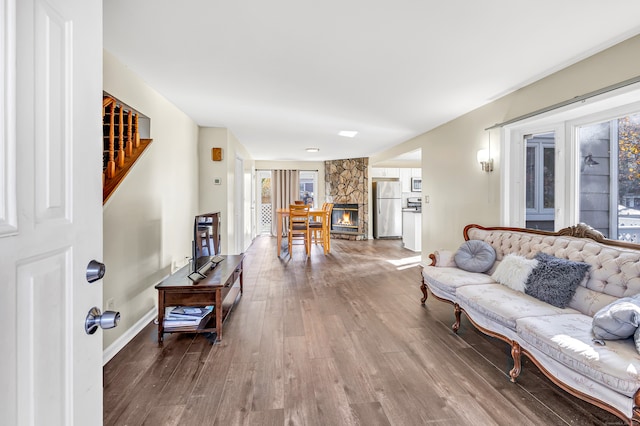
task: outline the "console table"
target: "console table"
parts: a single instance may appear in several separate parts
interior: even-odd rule
[[[221,256],[225,259],[216,265],[214,269],[209,270],[201,280],[196,282],[191,281],[188,277],[193,268],[191,264],[184,267],[155,287],[158,291],[158,343],[162,345],[164,332],[192,332],[197,333],[216,332],[216,341],[220,341],[222,337],[222,325],[237,300],[243,291],[243,263],[244,255],[229,255]],[[165,331],[164,326],[165,309],[170,306],[214,306],[212,314],[199,327],[182,327],[178,329]],[[198,264],[202,265],[212,258],[206,256],[198,259]]]

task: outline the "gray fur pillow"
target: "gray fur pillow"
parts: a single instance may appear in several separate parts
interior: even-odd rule
[[[540,252],[535,257],[538,261],[538,266],[533,269],[527,281],[525,293],[554,306],[561,308],[565,308],[568,304],[575,293],[577,287],[584,278],[589,270],[590,265],[586,263],[571,261],[566,259],[562,259]]]
[[[593,317],[592,330],[596,339],[613,340],[630,338],[636,331],[640,323],[640,296],[628,297],[619,299],[600,309]]]
[[[476,272],[480,273],[485,272],[491,268],[495,262],[496,256],[494,248],[487,242],[480,240],[470,240],[464,242],[457,251],[454,257],[455,262],[458,268],[471,272]]]

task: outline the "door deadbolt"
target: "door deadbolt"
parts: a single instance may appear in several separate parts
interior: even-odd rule
[[[98,327],[104,329],[108,329],[113,328],[117,326],[120,319],[120,313],[112,311],[105,311],[102,315],[101,310],[94,306],[89,312],[86,318],[85,323],[85,330],[87,334],[93,334],[97,331]]]
[[[103,278],[105,274],[106,268],[104,264],[100,262],[95,260],[91,260],[88,265],[86,271],[86,278],[89,283],[92,283]]]

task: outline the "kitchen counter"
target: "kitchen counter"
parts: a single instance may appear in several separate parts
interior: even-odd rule
[[[403,227],[402,238],[404,247],[410,250],[417,252],[421,252],[421,224],[422,220],[421,215],[421,211],[414,208],[410,209],[405,207],[402,214],[403,218]]]

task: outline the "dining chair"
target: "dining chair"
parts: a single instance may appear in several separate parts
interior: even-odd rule
[[[310,221],[309,214],[309,205],[290,204],[289,209],[289,221],[288,244],[289,254],[291,257],[293,242],[295,240],[304,240],[305,247],[307,256],[310,256],[311,240],[311,234],[309,226]]]
[[[199,256],[204,256],[203,249],[206,248],[208,256],[212,256],[211,244],[210,231],[209,227],[198,227],[196,234],[197,241],[196,241],[199,252]]]
[[[310,227],[315,244],[317,245],[319,238],[323,246],[324,252],[326,255],[330,250],[330,233],[331,215],[334,203],[323,203],[322,209],[324,213],[323,214],[320,221],[310,221]]]
[[[318,233],[321,232],[322,225],[324,214],[324,210],[327,204],[325,201],[322,206],[321,210],[323,210],[323,215],[321,216],[316,215],[310,213],[310,225],[311,236],[312,242],[318,243]]]

